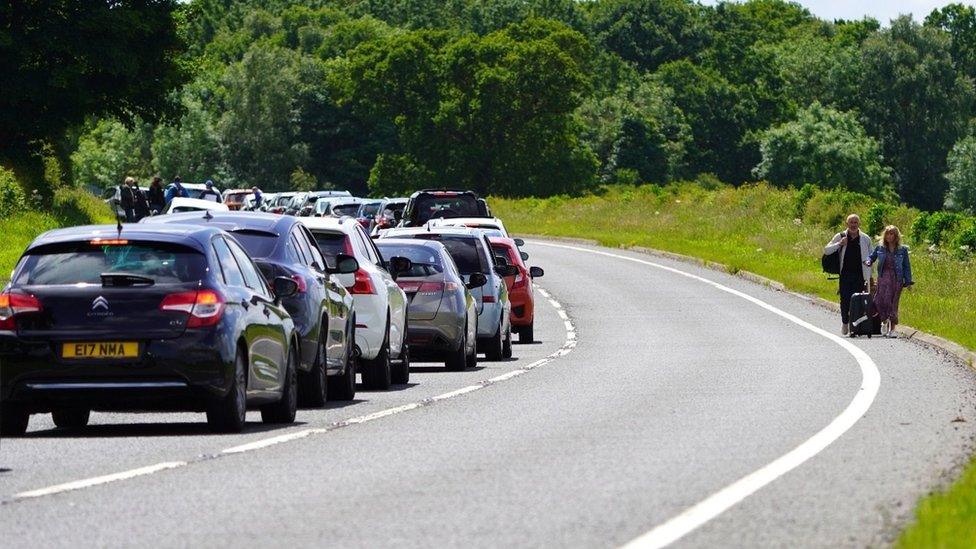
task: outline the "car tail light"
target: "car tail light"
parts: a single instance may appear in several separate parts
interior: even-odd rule
[[[357,295],[368,294],[375,294],[377,293],[369,275],[364,269],[360,268],[355,273],[355,282],[353,286],[347,288],[351,294]]]
[[[401,289],[408,293],[412,293],[418,291],[422,284],[421,282],[417,281],[397,281],[397,282]]]
[[[191,328],[207,327],[216,325],[222,316],[224,308],[224,300],[221,294],[213,290],[192,291],[176,293],[167,295],[160,304],[160,310],[182,312],[189,314],[186,327]]]
[[[482,300],[483,303],[492,303],[496,302],[495,296],[493,295],[483,295]]]
[[[298,274],[291,275],[291,279],[295,281],[298,287],[297,293],[302,294],[307,291],[307,284],[304,278]]]
[[[39,300],[34,295],[5,292],[0,295],[0,330],[16,330],[15,319],[16,315],[41,312],[43,308]]]

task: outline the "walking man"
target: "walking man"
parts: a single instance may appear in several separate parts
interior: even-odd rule
[[[865,290],[865,282],[871,280],[871,268],[865,264],[873,249],[870,237],[860,231],[860,218],[856,214],[852,214],[847,217],[846,223],[847,229],[835,235],[829,243],[824,247],[824,254],[840,253],[840,266],[839,290],[842,321],[842,335],[848,335],[850,328],[850,311],[851,295]]]
[[[133,188],[135,185],[135,179],[132,177],[126,177],[123,184],[120,187],[120,205],[124,213],[126,222],[132,222],[136,221],[134,212],[135,198]]]

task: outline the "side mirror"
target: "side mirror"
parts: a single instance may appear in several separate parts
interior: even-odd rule
[[[524,261],[528,260],[529,258],[529,254],[528,256],[527,252],[521,251],[520,254],[521,259]]]
[[[529,270],[530,277],[534,279],[535,278],[544,277],[544,270],[541,268],[536,266],[532,266]]]
[[[519,271],[517,267],[512,265],[500,265],[496,266],[495,270],[500,276],[505,277],[513,276],[518,275]]]
[[[407,258],[399,256],[393,256],[389,261],[391,275],[393,276],[394,280],[401,274],[410,271],[413,265],[411,260]]]
[[[277,298],[286,298],[295,295],[298,291],[299,286],[297,282],[290,277],[278,276],[273,279],[272,284],[274,292]]]
[[[475,272],[469,276],[469,280],[466,286],[469,289],[473,289],[478,288],[483,286],[487,283],[488,279],[484,274],[479,272]]]
[[[355,273],[359,268],[358,261],[354,257],[341,253],[336,255],[335,268],[331,270],[332,273],[337,274],[348,274]]]
[[[523,247],[525,244],[524,240],[520,238],[515,238],[514,241],[517,247]]]

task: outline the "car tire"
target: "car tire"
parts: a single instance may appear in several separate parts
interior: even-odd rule
[[[507,359],[513,357],[511,326],[506,334],[503,344],[502,356]]]
[[[464,371],[467,366],[467,335],[466,328],[457,350],[451,351],[445,361],[446,368],[450,371]]]
[[[403,327],[401,348],[396,367],[392,373],[392,382],[396,384],[408,384],[410,375],[410,348],[407,342],[408,319],[404,318],[404,327]]]
[[[0,409],[0,435],[10,437],[19,436],[23,436],[26,432],[28,426],[30,414],[24,407],[17,405],[4,403]]]
[[[519,329],[519,344],[528,344],[534,342],[534,321],[533,324],[529,324],[528,326],[524,326]]]
[[[272,424],[277,424],[294,423],[297,410],[297,376],[296,367],[297,361],[295,348],[289,351],[284,384],[282,391],[282,396],[280,400],[274,403],[261,407],[262,422]]]
[[[356,390],[356,371],[357,363],[353,355],[353,348],[355,340],[355,332],[354,327],[347,330],[348,335],[345,356],[345,361],[343,373],[338,376],[335,376],[327,386],[328,399],[339,401],[350,401],[355,398]]]
[[[217,401],[212,403],[207,411],[207,423],[212,431],[226,433],[240,433],[244,427],[246,415],[246,388],[248,367],[246,354],[243,349],[239,349],[235,361],[235,370],[231,385],[226,396]]]
[[[58,428],[72,430],[80,429],[88,425],[90,417],[90,410],[82,408],[67,408],[52,410],[52,419],[54,423]]]
[[[474,368],[478,365],[478,361],[477,344],[471,346],[471,352],[466,355],[466,366],[469,368]],[[475,329],[475,333],[477,333],[477,329]],[[465,345],[467,342],[465,340]]]
[[[326,405],[328,380],[326,364],[327,360],[327,352],[321,334],[321,330],[326,330],[328,325],[326,320],[323,320],[318,343],[318,348],[315,361],[312,368],[309,372],[300,372],[299,377],[299,405],[314,408],[320,408]]]
[[[392,369],[390,357],[388,330],[387,335],[376,357],[372,360],[364,360],[363,369],[362,373],[364,386],[368,389],[373,390],[388,390],[392,384]]]
[[[488,361],[498,361],[502,359],[503,349],[503,345],[502,322],[500,321],[495,334],[490,339],[486,341],[485,348],[485,356]]]

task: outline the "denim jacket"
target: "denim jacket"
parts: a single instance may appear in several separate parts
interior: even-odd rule
[[[903,285],[908,286],[913,284],[912,274],[909,256],[909,251],[907,246],[900,246],[894,253],[894,263],[897,279],[901,281]],[[891,253],[884,245],[878,245],[868,258],[872,265],[878,264],[878,274],[879,280],[887,256]]]

